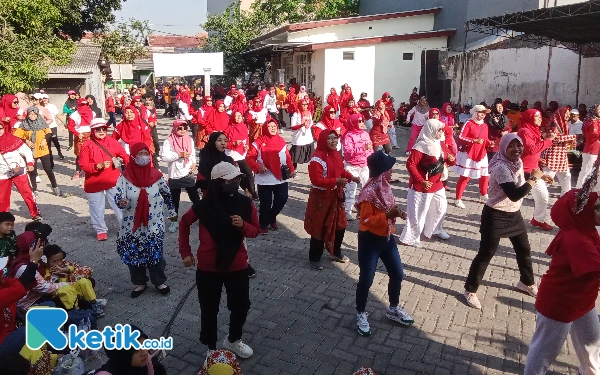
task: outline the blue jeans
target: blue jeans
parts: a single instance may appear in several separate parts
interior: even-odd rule
[[[258,185],[257,193],[258,193],[260,203],[259,212],[259,222],[261,229],[266,229],[271,224],[276,222],[277,215],[282,211],[288,199],[288,182],[275,185]]]
[[[0,345],[0,358],[6,358],[10,356],[18,354],[26,343],[26,336],[25,327],[22,327],[15,330],[5,337],[3,341]]]
[[[361,313],[365,312],[369,290],[373,282],[378,262],[380,258],[385,266],[389,277],[388,291],[390,306],[398,306],[403,275],[403,268],[396,242],[393,236],[389,238],[376,235],[368,231],[358,231],[358,258],[360,273],[356,291],[356,306],[357,312]]]
[[[116,126],[116,119],[115,112],[108,112],[109,117],[109,121],[107,123],[108,126]]]

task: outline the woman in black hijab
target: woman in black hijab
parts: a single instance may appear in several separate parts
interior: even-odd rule
[[[97,102],[94,96],[92,95],[88,95],[85,97],[89,104],[90,109],[95,113],[95,118],[102,118],[102,112],[100,108],[98,107]]]
[[[499,97],[494,102],[491,108],[491,112],[486,116],[485,121],[488,127],[488,136],[490,141],[495,145],[487,148],[488,161],[498,152],[499,148],[500,140],[506,133],[510,132],[510,129],[506,115],[505,116],[502,101]]]
[[[227,143],[227,136],[222,132],[212,132],[206,145],[202,150],[200,154],[200,161],[198,167],[198,171],[196,187],[201,189],[204,194],[207,191],[211,177],[211,172],[214,166],[219,163],[225,161],[235,165],[235,163],[233,159],[225,154],[225,151]]]
[[[147,375],[151,374],[158,375],[166,375],[166,368],[155,358],[150,358],[148,351],[142,349],[136,350],[132,348],[128,350],[105,350],[108,360],[100,369],[96,370],[96,374],[103,372],[109,373],[111,375]],[[149,338],[138,326],[131,325],[132,332],[138,331],[140,334],[138,341],[142,342]]]

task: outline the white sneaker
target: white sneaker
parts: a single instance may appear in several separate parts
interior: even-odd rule
[[[228,337],[226,337],[223,343],[224,348],[232,352],[238,356],[245,359],[252,357],[254,351],[250,347],[242,342],[241,339],[233,343],[229,343]]]
[[[355,219],[355,218],[352,214],[348,213],[346,213],[346,217],[348,221],[354,221]]]
[[[404,325],[411,325],[414,323],[414,319],[405,311],[400,307],[398,306],[396,307],[388,307],[387,311],[386,312],[386,317],[389,319],[397,322]]]
[[[361,336],[365,336],[367,337],[371,335],[369,322],[368,321],[368,315],[367,311],[362,313],[357,313],[356,316],[357,320],[358,332]]]
[[[516,284],[516,288],[533,297],[536,297],[538,292],[537,286],[534,284],[530,286],[525,285],[525,284],[520,281]]]
[[[178,230],[178,223],[176,220],[175,222],[171,222],[169,226],[168,231],[171,233],[176,233]]]
[[[484,203],[488,201],[489,197],[487,193],[486,195],[481,195],[480,197],[480,201],[484,202]]]
[[[108,300],[106,299],[96,299],[96,301],[103,309],[107,304]]]
[[[434,234],[434,235],[443,240],[448,240],[450,237],[450,235],[443,230],[439,231],[441,232],[435,233]]]
[[[38,176],[36,176],[36,183],[41,183],[41,178]]]
[[[466,291],[465,290],[464,295],[466,301],[469,306],[477,309],[481,309],[483,307],[482,306],[476,294]]]
[[[467,207],[464,204],[461,199],[459,199],[455,201],[455,206],[462,209],[464,209]]]
[[[405,154],[406,156],[410,156],[410,152],[407,151]]]

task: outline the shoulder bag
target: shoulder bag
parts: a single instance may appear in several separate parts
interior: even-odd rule
[[[90,138],[92,141],[93,142],[98,146],[110,157],[115,168],[119,168],[122,166],[123,160],[119,157],[113,157],[113,156],[105,147],[98,143],[95,139],[91,138]]]

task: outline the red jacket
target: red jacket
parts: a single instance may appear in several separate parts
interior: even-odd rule
[[[202,271],[211,272],[218,272],[216,266],[216,256],[217,250],[214,242],[210,234],[204,226],[200,223],[198,232],[199,244],[196,256],[197,269]],[[192,255],[192,250],[189,242],[190,230],[192,224],[198,220],[198,218],[191,207],[181,218],[179,229],[179,251],[182,259]],[[240,230],[245,238],[257,238],[260,232],[260,227],[258,219],[258,212],[252,203],[251,222],[244,222],[243,226]],[[227,272],[241,271],[248,267],[248,256],[246,248],[242,242],[240,249],[237,254]]]
[[[8,335],[15,330],[16,302],[26,295],[27,291],[18,279],[8,278],[0,281],[0,311],[4,311],[4,313],[0,314],[0,345]]]
[[[471,119],[465,123],[459,135],[459,142],[463,147],[463,151],[467,152],[470,159],[477,162],[482,160],[487,155],[486,149],[490,143],[488,137],[488,127],[486,123],[478,124],[473,120]],[[483,139],[484,143],[480,144],[474,143],[474,139]]]
[[[534,168],[539,168],[539,161],[541,153],[552,145],[552,139],[546,139],[544,140],[539,136],[526,127],[523,127],[518,131],[518,135],[523,142],[524,149],[521,158],[522,159],[524,172],[530,173]]]
[[[433,176],[426,176],[426,171],[428,166],[435,163],[437,160],[435,157],[425,154],[420,151],[413,149],[406,163],[406,167],[409,173],[409,187],[417,192],[426,193],[434,193],[444,188],[441,180],[442,174],[437,174]],[[444,143],[441,143],[446,165],[454,165],[457,160],[449,161],[448,158],[450,152]],[[428,181],[433,184],[431,188],[427,190],[424,190],[421,184],[424,181]]]
[[[585,141],[583,152],[588,154],[597,155],[600,150],[600,120],[593,120],[592,118],[588,118],[585,122],[583,126],[583,133]]]
[[[113,113],[116,111],[116,107],[114,98],[112,96],[108,96],[106,100],[105,108],[107,113]]]
[[[114,187],[121,173],[119,169],[113,166],[99,170],[97,168],[97,164],[107,161],[111,161],[111,157],[94,142],[90,139],[83,144],[79,157],[79,163],[82,169],[85,173],[85,178],[84,191],[87,193],[93,193],[103,191]],[[124,164],[128,162],[129,157],[119,142],[107,136],[99,142],[108,150],[113,157],[120,157]]]

